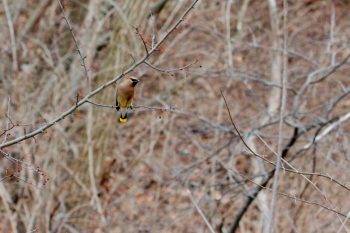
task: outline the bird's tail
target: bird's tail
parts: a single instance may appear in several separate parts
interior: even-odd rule
[[[123,123],[127,122],[128,118],[127,117],[123,118],[122,115],[119,120],[119,121]]]
[[[128,118],[127,119],[127,114],[126,110],[124,114],[122,110],[121,113],[119,121],[123,123],[126,122],[127,122]]]

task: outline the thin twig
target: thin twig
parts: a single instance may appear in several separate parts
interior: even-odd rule
[[[195,207],[197,211],[200,215],[208,227],[210,232],[212,233],[216,233],[215,232],[213,228],[209,222],[200,208],[194,199],[192,194],[190,190],[188,188],[187,191],[189,193],[190,199],[193,204]]]
[[[308,84],[313,85],[315,84],[323,81],[329,77],[330,75],[334,73],[341,67],[345,64],[347,63],[347,62],[350,58],[350,54],[348,54],[341,62],[336,65],[332,66],[328,72],[320,78],[314,81],[312,81]]]
[[[191,63],[185,66],[177,68],[170,69],[160,68],[153,65],[146,61],[144,63],[153,69],[160,72],[167,73],[175,72],[184,70],[190,67],[198,62],[198,60],[196,60]]]
[[[303,85],[300,88],[294,100],[293,101],[293,115],[295,118],[299,111],[299,109],[301,105],[300,100],[303,94],[307,91],[310,86],[317,84],[325,80],[334,73],[345,64],[350,58],[350,54],[348,54],[341,62],[336,65],[318,69],[308,74],[307,78]],[[316,80],[313,80],[315,76],[319,74],[320,73],[325,73],[323,76]]]
[[[84,57],[78,45],[78,42],[73,29],[71,25],[70,21],[67,15],[61,2],[61,0],[57,0],[57,1],[59,5],[64,18],[66,22],[73,40],[75,45],[76,50],[78,53],[80,57],[82,64],[84,70],[85,76],[89,83],[89,77],[88,70],[85,61],[85,55]]]
[[[176,178],[186,173],[203,163],[208,161],[216,156],[222,151],[230,146],[233,142],[233,136],[231,139],[227,141],[224,145],[220,146],[219,148],[214,151],[210,153],[208,151],[208,155],[204,158],[200,160],[193,163],[194,164],[189,165],[186,167],[176,172],[176,174],[172,177],[175,178]]]
[[[228,104],[226,99],[221,90],[221,94],[224,100],[226,107],[228,110],[229,117],[232,124],[235,130],[235,131],[238,135],[242,142],[249,151],[254,155],[258,157],[266,162],[270,164],[272,164],[274,163],[267,159],[266,160],[265,156],[260,155],[253,151],[247,144],[243,137],[239,131],[236,125],[233,120],[231,113],[229,110]]]
[[[336,179],[328,175],[322,174],[323,173],[311,172],[306,172],[297,170],[290,162],[283,158],[282,157],[282,162],[284,163],[292,169],[284,168],[282,169],[285,171],[296,174],[301,175],[309,182],[311,181],[308,178],[304,177],[305,175],[316,176],[322,177],[327,179],[335,183],[348,191],[350,191],[350,187],[347,187],[346,184],[342,183]],[[255,134],[264,144],[270,151],[276,154],[278,154],[277,153],[273,151],[265,141],[257,134]],[[313,186],[324,196],[324,195],[315,184],[312,183]]]
[[[7,111],[6,116],[8,122],[7,123],[6,128],[2,134],[1,133],[0,138],[4,133],[5,135],[3,142],[3,143],[7,141],[7,138],[9,134],[8,132],[13,128],[15,127],[15,125],[11,119],[10,113],[11,103],[11,99],[12,98],[8,97],[7,107]]]
[[[333,110],[341,100],[348,96],[350,93],[350,88],[347,88],[347,89],[343,91],[344,92],[334,98],[330,100],[326,107],[325,114],[324,114],[327,120],[329,117],[329,116]]]
[[[148,49],[147,44],[141,33],[140,33],[138,28],[136,27],[134,27],[135,30],[137,35],[139,36],[142,42],[147,55],[149,54],[149,50]]]
[[[286,193],[281,192],[277,192],[278,195],[286,197],[292,199],[292,200],[302,202],[311,205],[317,206],[332,212],[339,215],[343,217],[347,217],[347,215],[336,210],[332,208],[319,203],[303,199],[297,197]],[[250,179],[240,174],[242,177],[251,182],[262,189],[272,191],[272,189],[267,187],[266,185],[261,185]]]
[[[344,228],[346,224],[350,218],[350,210],[347,215],[345,220],[343,222],[341,226],[338,230],[337,233],[341,233]]]

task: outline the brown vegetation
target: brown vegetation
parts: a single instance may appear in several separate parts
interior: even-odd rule
[[[193,1],[131,0],[61,0],[64,9],[62,13],[59,1],[39,0],[0,0],[0,173],[0,232],[234,232],[290,232],[348,232],[350,228],[348,217],[350,184],[349,110],[350,2],[345,0],[294,1],[200,0],[184,19],[180,20]],[[146,55],[145,46],[152,54],[129,73],[141,80],[137,89],[134,109],[127,124],[119,124],[119,116],[113,108],[115,101],[115,84],[108,86],[84,102],[85,97],[102,85],[118,77]],[[9,145],[3,145],[47,125],[48,129]],[[72,112],[51,126],[46,124],[76,105]],[[282,160],[279,178],[273,181],[278,155]],[[157,50],[151,48],[169,33]],[[176,22],[180,23],[174,31],[169,30]],[[285,108],[280,108],[285,93]]]

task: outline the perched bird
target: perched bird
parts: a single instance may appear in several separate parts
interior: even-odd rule
[[[128,77],[121,81],[117,88],[116,95],[116,109],[117,111],[121,110],[121,113],[119,121],[122,122],[127,122],[127,112],[128,108],[132,109],[132,103],[134,96],[135,91],[135,87],[139,81],[139,80],[133,77]]]

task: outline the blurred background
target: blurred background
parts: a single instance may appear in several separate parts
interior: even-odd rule
[[[239,0],[200,0],[177,28],[147,61],[154,67],[142,63],[131,74],[141,80],[137,88],[134,110],[127,124],[121,124],[116,109],[86,104],[41,134],[0,150],[0,232],[116,232],[271,232],[268,225],[274,225],[275,232],[350,232],[349,220],[344,217],[350,210],[349,194],[350,190],[349,106],[350,2],[346,0],[265,0],[261,1]],[[51,0],[0,0],[0,145],[43,126],[61,114],[90,92],[121,73],[146,54],[136,27],[149,48],[163,37],[191,4],[191,0],[61,0],[86,65],[89,78],[89,85],[71,33],[58,2]],[[110,86],[90,99],[96,104],[115,105],[115,86]],[[285,160],[279,173],[278,194],[273,198],[272,187],[277,154],[282,154]],[[225,96],[233,121],[250,149],[246,147],[233,126],[220,90]],[[273,222],[271,216],[273,199],[277,202]]]

